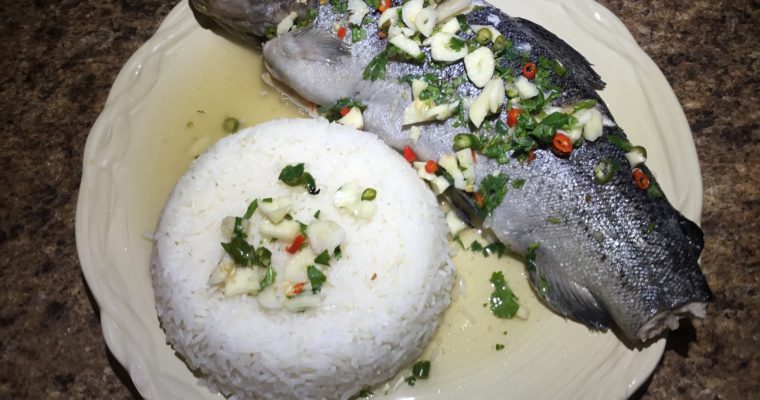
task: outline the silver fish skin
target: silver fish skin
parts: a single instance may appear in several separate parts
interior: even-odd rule
[[[503,201],[486,221],[497,238],[516,252],[534,254],[526,259],[530,279],[537,294],[548,306],[560,314],[601,331],[615,326],[620,338],[632,345],[657,337],[663,330],[677,328],[679,318],[691,315],[703,317],[705,303],[712,299],[712,294],[698,264],[703,242],[701,229],[673,208],[664,196],[656,197],[636,188],[631,179],[632,170],[621,149],[607,140],[611,135],[626,137],[620,128],[611,123],[605,126],[602,138],[584,143],[568,157],[557,157],[546,147],[537,149],[532,162],[509,161],[505,165],[480,155],[476,164],[477,183],[489,175],[506,174],[512,182],[524,180],[522,188],[509,187]],[[365,26],[368,38],[349,46],[332,33],[333,23],[343,18],[328,4],[320,7],[318,19],[312,27],[287,33],[264,44],[263,53],[267,68],[276,79],[305,98],[320,105],[329,105],[342,98],[360,99],[367,107],[364,113],[365,129],[376,134],[397,150],[411,145],[421,160],[437,159],[444,154],[451,154],[454,136],[466,129],[456,125],[456,118],[417,125],[422,133],[417,144],[409,138],[409,126],[403,126],[403,111],[412,100],[409,85],[399,81],[400,76],[433,73],[448,81],[465,73],[461,62],[442,67],[432,65],[428,49],[425,64],[396,61],[388,61],[385,80],[362,80],[362,73],[368,62],[386,48],[386,41],[379,38],[376,22]],[[615,121],[596,91],[605,86],[585,58],[558,37],[540,26],[524,19],[510,17],[486,3],[466,16],[470,25],[492,25],[519,48],[530,49],[531,60],[541,56],[561,62],[568,72],[558,83],[563,93],[552,103],[557,106],[570,105],[585,99],[598,100],[597,108],[610,123]],[[602,159],[616,160],[620,167],[606,185],[594,183],[593,167]],[[457,89],[462,97],[474,97],[480,90],[467,81]],[[516,59],[509,67],[517,74],[522,64]],[[472,201],[455,193],[454,197],[466,205],[472,205]],[[507,111],[503,108],[498,118],[504,120]],[[651,172],[643,165],[641,169],[651,177]]]

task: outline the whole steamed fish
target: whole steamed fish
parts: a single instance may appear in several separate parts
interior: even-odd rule
[[[473,7],[469,1],[449,0],[439,4],[429,1],[330,1],[304,12],[302,2],[266,2],[282,9],[300,10],[287,16],[262,14],[252,18],[260,24],[254,27],[228,16],[232,7],[265,2],[247,1],[192,0],[192,5],[238,35],[269,35],[262,49],[267,69],[276,80],[317,105],[327,118],[350,122],[376,134],[410,159],[436,161],[415,164],[437,193],[452,185],[447,193],[482,219],[508,248],[523,255],[534,289],[553,310],[601,331],[615,324],[624,337],[634,342],[651,339],[667,328],[675,329],[681,316],[703,316],[705,304],[713,297],[697,263],[703,246],[702,231],[669,204],[645,162],[645,150],[629,143],[596,92],[605,86],[586,59],[558,37],[530,21],[508,16],[485,2]]]

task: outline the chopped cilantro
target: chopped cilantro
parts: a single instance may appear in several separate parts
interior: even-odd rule
[[[236,235],[227,243],[221,243],[223,248],[236,264],[243,266],[247,266],[254,265],[257,258],[255,248],[246,241],[244,237]]]
[[[650,222],[647,226],[646,233],[648,234],[652,233],[655,229],[656,227],[656,223],[654,222]]]
[[[330,2],[333,7],[335,12],[338,13],[346,13],[348,10],[348,0],[330,0]]]
[[[481,181],[480,190],[483,200],[483,204],[479,211],[482,216],[484,217],[492,213],[495,208],[501,203],[507,192],[507,184],[509,180],[508,176],[502,172],[497,175],[488,175]]]
[[[516,300],[516,297],[507,284],[501,271],[497,271],[492,274],[490,281],[495,288],[490,297],[490,307],[492,312],[496,317],[509,319],[514,317],[519,309],[519,305]]]
[[[453,36],[450,40],[448,44],[448,45],[452,50],[457,51],[461,50],[466,44],[466,41],[455,36]]]
[[[475,240],[471,243],[470,248],[470,250],[474,252],[479,252],[483,250],[483,246],[476,240]]]
[[[664,195],[658,183],[657,182],[652,180],[650,185],[647,190],[648,193],[650,197],[655,198],[660,198],[664,197]]]
[[[404,379],[406,383],[410,386],[414,386],[416,382],[416,378],[413,376],[409,376]]]
[[[503,257],[507,250],[507,246],[502,243],[497,241],[490,244],[486,246],[483,250],[483,254],[486,258],[491,254],[495,254],[499,258]]]
[[[330,256],[327,250],[325,250],[319,254],[314,260],[315,263],[323,265],[329,265]]]
[[[457,22],[459,23],[461,31],[466,32],[470,30],[471,29],[466,17],[464,14],[460,14],[456,16]]]
[[[495,346],[496,351],[499,351],[505,348],[506,347],[502,344],[497,343]]]
[[[559,224],[561,223],[561,219],[559,217],[553,216],[551,216],[547,218],[547,222],[548,222],[551,224]]]
[[[380,79],[385,79],[386,73],[386,68],[388,60],[388,51],[384,50],[374,57],[369,63],[363,72],[363,79],[373,81]]]
[[[278,178],[280,180],[289,186],[303,186],[307,189],[309,194],[314,195],[318,194],[321,190],[316,188],[316,184],[314,179],[309,173],[304,171],[304,163],[300,163],[295,165],[286,165],[281,172]]]
[[[307,275],[311,284],[312,288],[312,293],[316,294],[320,292],[322,285],[326,280],[326,276],[318,269],[313,265],[309,265],[307,268]]]
[[[513,188],[519,189],[523,187],[525,183],[525,180],[523,179],[515,179],[511,181],[511,183]]]
[[[342,251],[340,246],[336,246],[336,247],[333,252],[333,258],[337,259],[335,260],[340,260],[342,257]]]

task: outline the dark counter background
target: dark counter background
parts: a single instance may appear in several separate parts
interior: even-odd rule
[[[39,1],[3,2],[0,14],[0,109],[2,118],[0,148],[0,348],[0,399],[127,398],[137,395],[124,370],[105,348],[96,306],[84,282],[76,252],[74,232],[77,192],[81,176],[83,151],[88,132],[103,107],[112,82],[130,55],[149,38],[176,1]],[[758,317],[760,269],[760,105],[760,1],[642,1],[600,0],[624,22],[638,42],[664,72],[682,104],[694,134],[704,182],[703,226],[706,243],[702,258],[703,269],[716,296],[706,319],[688,323],[670,335],[662,362],[635,397],[646,399],[760,399],[760,321]]]

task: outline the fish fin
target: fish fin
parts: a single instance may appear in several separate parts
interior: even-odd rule
[[[606,331],[611,323],[611,317],[602,307],[588,288],[572,280],[563,273],[552,273],[542,274],[538,268],[530,273],[531,282],[538,293],[550,307],[559,313],[602,331]]]
[[[695,258],[698,258],[704,246],[703,232],[699,226],[679,213],[677,214],[678,225],[688,240],[692,253]]]
[[[542,43],[541,44],[555,55],[558,61],[562,62],[566,69],[574,74],[596,90],[602,90],[605,86],[604,82],[585,57],[563,40],[541,26],[531,21],[520,18],[514,18],[526,31]]]
[[[300,50],[299,56],[304,59],[315,61],[322,61],[329,64],[338,62],[340,58],[351,55],[349,46],[336,36],[326,31],[318,29],[314,25],[292,32],[286,33],[292,35]]]

